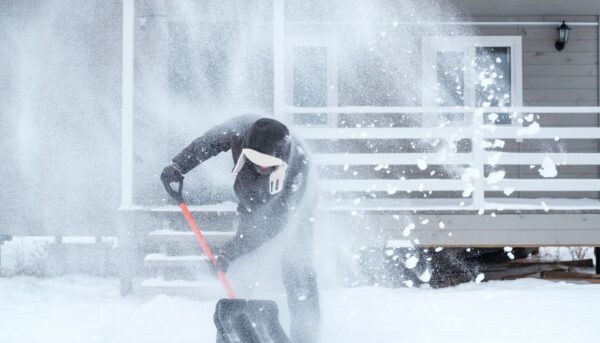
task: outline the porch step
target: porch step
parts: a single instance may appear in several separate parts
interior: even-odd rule
[[[144,259],[144,265],[147,267],[163,268],[176,267],[199,267],[204,269],[206,261],[208,260],[206,256],[202,255],[184,255],[172,256],[162,253],[152,253],[146,255]]]
[[[167,280],[160,278],[147,279],[141,282],[140,286],[140,290],[142,294],[152,295],[161,294],[192,297],[202,299],[217,299],[227,297],[223,289],[217,279],[211,277],[200,280]]]
[[[164,229],[159,230],[155,230],[148,233],[147,238],[154,242],[167,242],[165,241],[180,243],[184,243],[195,242],[194,233],[190,230],[184,231]],[[208,244],[220,244],[225,242],[232,238],[235,234],[235,231],[203,231],[202,233]]]

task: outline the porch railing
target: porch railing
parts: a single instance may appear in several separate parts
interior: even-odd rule
[[[289,116],[322,114],[334,119],[336,114],[386,114],[409,115],[420,114],[424,117],[445,114],[463,114],[470,119],[451,126],[440,125],[433,127],[374,127],[367,119],[362,127],[338,127],[337,122],[324,125],[294,125],[293,130],[306,141],[329,141],[344,140],[365,141],[377,139],[444,140],[470,140],[471,152],[385,152],[355,153],[351,151],[314,153],[313,157],[318,166],[338,166],[417,165],[421,164],[434,165],[458,166],[469,173],[461,178],[438,178],[434,177],[397,179],[385,178],[351,179],[340,177],[321,181],[321,190],[334,193],[345,192],[448,192],[463,192],[464,198],[470,198],[469,204],[463,204],[465,199],[456,204],[463,209],[475,209],[517,206],[519,199],[506,198],[498,203],[497,198],[492,199],[486,198],[486,192],[558,192],[600,192],[600,179],[597,173],[595,178],[566,178],[548,177],[536,179],[506,178],[491,175],[485,176],[485,166],[503,165],[507,166],[526,165],[540,165],[548,158],[554,165],[587,166],[600,166],[600,150],[596,149],[592,152],[548,152],[541,150],[525,152],[516,151],[508,152],[490,149],[495,143],[502,144],[501,140],[511,140],[515,141],[549,139],[555,140],[574,139],[592,140],[600,139],[600,128],[597,120],[583,126],[570,125],[569,117],[600,113],[600,107],[378,107],[298,107],[286,106],[283,111]],[[600,201],[580,198],[562,201],[553,201],[552,206],[563,206],[600,209]],[[561,127],[541,126],[534,120],[530,120],[533,114],[562,116]],[[508,113],[512,119],[512,125],[485,124],[484,117],[493,113]],[[548,201],[529,201],[527,208],[548,209]],[[422,203],[434,203],[423,198]],[[385,199],[380,199],[379,203],[385,203]]]

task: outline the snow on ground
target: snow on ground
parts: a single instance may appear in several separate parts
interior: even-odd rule
[[[390,289],[369,287],[365,288],[326,290],[321,293],[323,312],[323,342],[541,342],[594,341],[600,331],[600,285],[558,283],[533,279],[523,280],[468,284],[446,289]],[[215,333],[212,318],[215,301],[199,301],[161,295],[151,297],[131,296],[123,298],[118,295],[118,280],[75,275],[43,279],[20,277],[0,279],[0,342],[52,343],[87,342],[170,342],[215,342]]]

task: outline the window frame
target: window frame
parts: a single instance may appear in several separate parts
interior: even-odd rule
[[[474,107],[476,99],[475,82],[477,75],[475,68],[469,68],[470,63],[476,56],[476,48],[510,47],[511,71],[511,106],[516,107],[522,106],[523,100],[523,87],[522,36],[459,36],[445,37],[433,36],[422,39],[422,68],[423,72],[422,77],[423,84],[422,91],[422,103],[424,107],[437,107],[435,100],[435,93],[424,86],[437,83],[437,76],[435,66],[436,57],[438,52],[460,52],[464,53],[464,66],[466,66],[466,71],[464,79],[465,106]],[[516,121],[512,120],[510,124],[500,124],[503,125],[514,125]],[[468,116],[463,116],[465,121]]]
[[[338,72],[339,66],[337,40],[335,36],[331,35],[291,35],[286,37],[285,62],[285,70],[284,83],[285,87],[284,98],[286,104],[293,104],[294,94],[294,49],[300,47],[321,47],[326,49],[327,55],[327,107],[337,107],[339,103],[338,100]],[[312,124],[315,126],[337,126],[337,113],[327,113],[327,120],[325,124]],[[287,120],[292,123],[294,122],[294,113]]]

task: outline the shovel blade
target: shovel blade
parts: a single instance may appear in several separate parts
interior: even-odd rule
[[[290,342],[279,322],[277,306],[275,302],[266,300],[221,299],[217,304],[215,310],[214,319],[217,330],[217,343],[288,343]]]

